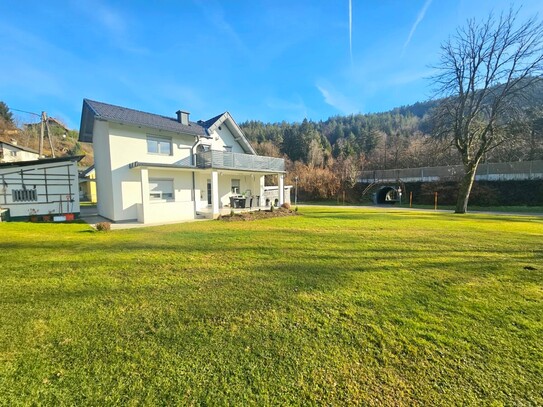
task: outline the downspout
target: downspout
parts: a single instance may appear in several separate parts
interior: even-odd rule
[[[192,165],[195,166],[196,166],[196,162],[195,158],[194,149],[198,144],[200,141],[200,136],[196,135],[195,137],[195,141],[193,145],[192,144],[190,151],[191,149],[191,157]]]
[[[196,217],[197,211],[196,199],[195,186],[195,173],[196,172],[192,171],[192,197],[194,209],[194,213]],[[194,153],[194,149],[200,141],[200,136],[196,135],[195,137],[195,141],[191,148],[191,158],[192,164],[195,168],[196,164],[196,157]]]

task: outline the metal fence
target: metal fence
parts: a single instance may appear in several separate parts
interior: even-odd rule
[[[284,159],[272,157],[238,153],[210,150],[205,152],[197,153],[196,162],[196,166],[202,168],[237,169],[274,172],[285,172],[285,166]]]
[[[399,180],[406,182],[429,182],[459,180],[464,174],[464,170],[462,165],[455,165],[453,166],[430,167],[399,169],[381,170],[363,171],[360,175],[358,182],[362,183],[385,182],[393,182]],[[543,160],[538,160],[534,161],[501,163],[485,163],[479,165],[476,174],[476,181],[501,181],[524,180],[532,180],[543,179]]]

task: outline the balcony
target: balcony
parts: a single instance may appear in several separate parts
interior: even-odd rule
[[[201,152],[196,154],[196,167],[201,168],[227,169],[236,170],[244,170],[264,172],[285,172],[285,166],[284,159],[272,157],[237,153],[212,150]]]

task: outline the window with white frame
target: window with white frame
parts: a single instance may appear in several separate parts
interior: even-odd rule
[[[173,179],[149,179],[149,186],[150,200],[174,200],[174,194]]]
[[[167,138],[148,135],[147,138],[147,149],[148,153],[153,154],[168,155],[172,155],[172,143],[171,139]]]

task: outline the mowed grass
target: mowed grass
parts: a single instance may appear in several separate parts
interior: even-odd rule
[[[202,222],[100,233],[83,224],[0,223],[0,405],[38,404],[49,405],[349,405],[543,405],[543,218],[375,210],[304,207],[301,216],[246,222]]]

